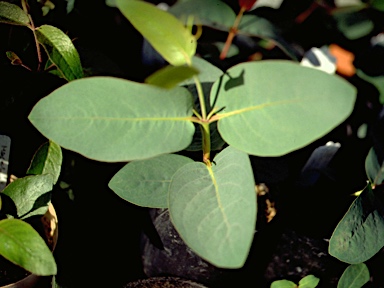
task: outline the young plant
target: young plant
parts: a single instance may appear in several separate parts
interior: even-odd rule
[[[43,68],[69,81],[83,77],[83,72],[79,56],[71,40],[62,30],[50,25],[42,25],[39,27],[35,27],[32,17],[29,13],[29,7],[26,0],[22,0],[21,3],[23,8],[11,3],[0,1],[0,23],[4,23],[12,25],[23,26],[29,28],[32,32],[34,36],[36,48],[36,52],[38,61],[37,71],[41,71]],[[29,70],[33,70],[31,68],[24,64],[21,58],[12,51],[7,51],[7,56],[13,65],[19,65]],[[43,47],[47,54],[48,58],[45,67],[42,67],[43,61],[40,45]]]
[[[40,235],[28,222],[31,216],[42,216],[47,212],[50,201],[50,193],[59,176],[62,159],[61,147],[50,141],[41,146],[34,156],[30,166],[25,177],[16,179],[7,186],[0,194],[0,211],[1,215],[0,226],[0,255],[15,264],[36,275],[44,276],[56,274],[57,270],[55,260],[50,249],[47,245],[45,241]]]
[[[348,117],[353,109],[356,96],[355,88],[340,77],[302,66],[292,61],[265,61],[241,63],[223,72],[206,61],[195,56],[197,41],[191,30],[192,22],[186,27],[174,16],[145,2],[136,0],[117,0],[117,6],[124,15],[170,65],[158,71],[143,83],[109,77],[92,77],[71,81],[38,102],[29,115],[29,120],[43,135],[63,147],[77,152],[91,159],[108,162],[125,161],[130,162],[110,180],[109,186],[117,194],[124,199],[140,206],[160,208],[168,208],[173,224],[186,244],[201,257],[218,267],[237,268],[243,266],[249,252],[255,231],[257,207],[254,177],[249,155],[268,156],[280,156],[305,146],[329,132]],[[196,161],[176,153],[185,150],[195,150],[197,146],[201,153],[201,158]]]

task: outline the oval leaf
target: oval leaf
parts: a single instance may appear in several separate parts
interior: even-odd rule
[[[184,149],[191,143],[195,128],[190,119],[193,104],[191,94],[184,88],[180,87],[170,90],[165,90],[154,86],[111,77],[91,77],[69,82],[38,102],[31,112],[29,118],[33,125],[45,136],[63,147],[80,153],[87,157],[101,161],[128,161],[149,158],[162,154],[175,152]]]
[[[176,172],[171,182],[169,200],[169,210],[172,222],[182,238],[190,248],[200,256],[217,267],[230,268],[237,268],[242,267],[247,257],[254,236],[256,217],[256,202],[254,178],[248,155],[231,147],[227,147],[214,158],[216,164],[209,167],[202,163],[196,162],[185,165]]]
[[[51,174],[53,178],[53,184],[57,184],[56,183],[60,175],[62,160],[62,152],[60,146],[52,141],[48,141],[41,146],[35,154],[30,165],[28,169],[27,174],[34,175],[47,174]]]
[[[273,282],[272,283],[270,287],[271,288],[295,288],[299,287],[293,282],[288,280],[277,280]]]
[[[383,163],[380,164],[376,154],[373,147],[372,147],[369,152],[366,158],[365,163],[365,170],[368,178],[370,182],[374,185],[380,185],[384,180],[384,168]]]
[[[57,28],[49,25],[41,25],[36,31],[38,41],[44,48],[49,57],[49,59],[58,69],[62,75],[62,77],[69,81],[83,77],[83,72],[81,64],[79,55],[76,49],[71,40],[64,32]]]
[[[215,119],[219,119],[218,129],[223,139],[232,146],[247,153],[259,156],[280,156],[305,146],[329,132],[348,117],[353,109],[356,96],[356,89],[350,84],[338,76],[332,75],[288,61],[276,61],[272,60],[239,64],[231,69],[219,80],[215,84],[211,91],[211,104],[215,104],[216,108],[225,108],[217,114]]]
[[[187,164],[193,162],[193,160],[187,157],[171,154],[166,154],[151,159],[140,161],[133,161],[124,166],[117,174],[115,174],[109,183],[109,187],[119,196],[125,200],[140,206],[155,208],[168,208],[168,198],[169,188],[172,177],[178,169]]]
[[[320,281],[321,280],[313,275],[307,275],[299,281],[299,288],[316,288],[319,283]]]
[[[146,83],[158,86],[164,88],[169,89],[174,87],[183,81],[188,79],[199,73],[198,70],[193,67],[183,66],[171,66],[169,65],[157,71],[144,80]]]
[[[369,271],[367,267],[364,263],[358,263],[360,264],[355,264],[348,266],[346,270],[344,272],[339,280],[337,287],[338,288],[360,288],[364,286],[369,280],[370,279],[370,275]]]
[[[196,53],[197,42],[195,38],[188,29],[186,29],[180,21],[171,14],[160,9],[153,5],[143,1],[133,0],[128,1],[124,0],[117,0],[116,3],[122,13],[131,23],[148,41],[161,56],[171,64],[176,66],[191,63],[191,57]]]
[[[384,245],[384,209],[379,200],[374,194],[369,184],[352,204],[343,218],[339,223],[333,233],[329,243],[329,253],[333,256],[344,262],[351,264],[356,264],[364,262],[374,256]]]
[[[11,198],[15,205],[17,210],[17,217],[22,218],[26,218],[30,216],[38,214],[43,215],[46,211],[48,209],[49,197],[43,197],[43,195],[52,190],[53,186],[53,178],[51,174],[46,174],[42,175],[27,176],[22,178],[19,178],[12,182],[1,192]]]
[[[22,220],[14,219],[6,219],[0,221],[0,255],[7,259],[13,263],[20,266],[30,272],[37,275],[43,276],[54,275],[57,273],[57,269],[54,257],[46,244],[39,234],[28,224]]]
[[[6,2],[1,1],[0,4],[0,23],[4,23],[11,24],[15,25],[28,26],[30,22],[30,20],[27,14],[18,6],[17,5]]]

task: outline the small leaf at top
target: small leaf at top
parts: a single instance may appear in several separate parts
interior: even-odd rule
[[[116,3],[122,13],[131,23],[148,41],[161,56],[171,64],[177,66],[191,63],[191,57],[196,53],[197,42],[195,38],[191,33],[176,17],[169,13],[158,8],[152,4],[137,0],[132,0],[128,1],[124,0],[117,0]]]
[[[299,281],[299,288],[316,288],[319,283],[320,281],[321,280],[313,275],[307,275]]]
[[[145,79],[145,82],[149,84],[168,89],[170,89],[174,87],[180,83],[190,78],[199,73],[199,71],[193,67],[183,66],[173,66],[169,65],[157,71]]]
[[[1,1],[0,4],[0,23],[4,23],[11,24],[15,25],[28,26],[30,22],[30,20],[27,14],[18,6],[17,5],[6,2]]]
[[[44,276],[55,275],[57,272],[57,267],[52,253],[43,239],[33,227],[24,221],[16,219],[6,219],[0,221],[0,255],[15,264],[36,275]]]
[[[62,147],[80,153],[89,158],[108,162],[137,160],[150,158],[161,154],[177,152],[184,149],[191,143],[195,128],[191,120],[193,103],[191,94],[183,86],[168,90],[146,84],[110,77],[89,77],[69,82],[38,102],[29,115],[29,119],[32,123],[46,138],[50,139]]]
[[[185,165],[176,171],[171,182],[169,198],[169,209],[171,220],[181,237],[190,248],[201,257],[216,266],[224,268],[238,268],[242,267],[248,255],[254,235],[256,220],[256,198],[254,178],[252,169],[248,155],[232,147],[227,147],[216,155],[211,167],[199,162],[195,162]]]
[[[354,201],[347,212],[337,226],[333,233],[329,243],[329,253],[333,256],[342,261],[351,264],[358,264],[366,261],[375,255],[384,245],[384,208],[372,190],[370,183]]]
[[[2,192],[5,195],[11,198],[16,207],[17,211],[16,210],[17,215],[13,215],[19,218],[26,218],[36,214],[37,210],[39,211],[39,214],[44,214],[48,208],[49,198],[44,197],[44,194],[52,190],[53,184],[53,179],[52,175],[48,174],[41,175],[36,175],[19,178],[9,184]]]
[[[62,152],[60,146],[52,141],[48,141],[41,146],[35,154],[30,165],[28,169],[27,174],[33,175],[46,174],[51,174],[53,177],[53,184],[57,184],[56,183],[60,175],[62,160]]]
[[[270,287],[271,288],[295,288],[299,287],[293,282],[288,280],[277,280],[273,282],[272,283]]]
[[[357,264],[349,265],[343,273],[338,282],[337,288],[360,288],[364,286],[370,279],[370,275],[369,271],[367,267],[364,263],[361,263]]]
[[[225,108],[214,117],[218,120],[218,130],[222,137],[229,145],[253,155],[262,156],[280,156],[305,146],[329,132],[347,118],[353,110],[356,97],[356,88],[340,77],[302,66],[291,61],[271,60],[264,61],[243,63],[230,68],[214,85],[211,90],[210,101],[217,109]]]
[[[124,166],[119,172],[115,174],[109,183],[109,187],[119,196],[125,200],[140,206],[155,208],[168,208],[168,196],[170,183],[173,175],[178,169],[187,164],[193,162],[190,158],[179,155],[171,154],[166,154],[154,158],[138,161],[133,161]]]
[[[38,41],[44,48],[49,57],[49,59],[58,69],[64,78],[68,81],[81,78],[83,77],[83,72],[81,64],[79,55],[77,51],[70,38],[61,30],[55,27],[48,25],[41,25],[36,31]]]

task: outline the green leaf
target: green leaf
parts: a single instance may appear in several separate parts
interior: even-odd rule
[[[21,178],[17,179],[9,184],[3,191],[2,193],[7,196],[11,198],[15,205],[17,210],[17,214],[15,216],[19,218],[25,218],[29,217],[33,215],[42,215],[46,212],[48,204],[50,199],[43,196],[48,192],[51,191],[53,187],[53,180],[52,175],[48,174],[44,174],[42,175],[38,175],[28,176]]]
[[[64,32],[57,28],[49,25],[41,25],[36,31],[38,41],[44,48],[49,57],[49,59],[58,69],[62,75],[62,77],[69,81],[83,77],[83,72],[81,64],[79,55],[76,49],[71,40]]]
[[[260,156],[280,156],[305,146],[329,132],[347,118],[353,110],[356,97],[356,88],[338,76],[332,75],[288,61],[265,60],[267,61],[243,63],[229,69],[222,79],[218,80],[212,88],[211,93],[211,103],[218,109],[225,108],[213,118],[218,120],[218,130],[224,140],[232,146],[247,153]]]
[[[277,280],[273,282],[272,283],[270,287],[271,288],[295,288],[299,287],[293,282],[288,280]]]
[[[384,11],[384,1],[382,0],[372,0],[371,3],[371,5],[373,8],[382,12]]]
[[[69,82],[38,102],[31,112],[29,118],[33,125],[46,137],[64,148],[72,150],[82,154],[87,157],[101,161],[129,161],[150,158],[161,154],[170,153],[182,150],[191,143],[195,128],[190,120],[193,104],[191,95],[185,88],[179,87],[169,90],[162,89],[154,86],[111,77],[91,77]]]
[[[374,185],[379,185],[383,183],[384,179],[384,168],[383,163],[380,164],[376,154],[373,147],[372,147],[369,152],[366,158],[365,163],[365,168],[367,176],[370,182]]]
[[[25,26],[29,26],[30,20],[27,14],[18,6],[17,5],[6,2],[1,1],[0,4],[0,23],[5,23],[9,24]]]
[[[369,281],[370,277],[369,271],[367,267],[364,263],[358,263],[360,264],[355,264],[348,266],[344,272],[339,280],[337,287],[338,288],[360,288],[362,287]]]
[[[254,236],[256,217],[256,198],[254,178],[248,155],[231,147],[227,147],[216,156],[211,168],[202,163],[196,162],[185,165],[176,172],[172,179],[169,198],[169,210],[172,222],[183,240],[197,254],[217,267],[230,268],[237,268],[242,267],[247,257]]]
[[[14,219],[6,219],[0,221],[0,255],[7,259],[13,263],[20,266],[30,272],[37,275],[44,276],[54,275],[57,273],[57,269],[54,257],[46,244],[39,234],[28,224],[22,220]]]
[[[194,23],[198,25],[203,25],[218,29],[225,31],[229,31],[235,21],[236,15],[229,5],[220,0],[190,0],[188,1],[179,1],[168,10],[171,13],[180,19],[187,23],[188,17],[193,16]]]
[[[60,175],[62,160],[62,152],[60,146],[52,141],[48,141],[41,146],[35,154],[30,165],[28,169],[27,174],[32,175],[47,174],[51,174],[53,178],[53,184],[57,184],[56,183]]]
[[[368,15],[363,11],[359,11],[354,13],[345,13],[335,14],[335,18],[337,23],[338,29],[350,40],[355,40],[363,37],[368,35],[374,28],[374,24]]]
[[[352,204],[347,212],[337,226],[333,233],[329,243],[329,253],[333,256],[344,262],[351,264],[356,264],[364,262],[374,256],[384,245],[384,209],[378,198],[373,194],[370,183],[355,200]]]
[[[7,51],[6,54],[7,57],[10,61],[11,59],[11,64],[14,65],[20,65],[22,64],[22,60],[19,58],[17,54],[11,51]]]
[[[193,67],[183,66],[171,66],[169,65],[157,71],[144,80],[146,83],[158,86],[163,88],[170,89],[174,87],[180,83],[190,78],[199,73],[199,71]]]
[[[196,53],[197,42],[195,38],[187,28],[175,17],[171,14],[158,8],[152,4],[137,0],[132,0],[128,1],[124,0],[117,0],[116,3],[122,13],[131,23],[148,41],[154,48],[160,54],[171,64],[177,66],[191,63],[191,57]]]
[[[178,169],[187,164],[193,162],[193,160],[183,156],[171,154],[166,154],[151,159],[131,162],[126,165],[117,173],[113,177],[109,183],[109,187],[119,196],[125,200],[140,206],[155,208],[168,208],[168,198],[169,188],[172,177]]]
[[[213,83],[223,75],[223,71],[218,68],[206,60],[202,58],[194,56],[192,60],[193,67],[195,67],[199,72],[198,78],[201,83]],[[195,85],[195,83],[193,79],[189,79],[180,84],[181,85]]]
[[[316,288],[319,283],[320,281],[321,280],[313,275],[307,275],[299,281],[299,288]]]

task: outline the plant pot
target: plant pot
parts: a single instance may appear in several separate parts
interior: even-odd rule
[[[150,288],[150,287],[154,288],[158,287],[177,288],[207,288],[207,287],[203,285],[190,280],[186,280],[181,278],[175,277],[151,277],[153,278],[144,279],[133,282],[127,284],[124,288]]]
[[[47,212],[41,218],[42,227],[46,242],[49,247],[53,252],[57,243],[58,237],[58,221],[56,212],[53,205],[49,204]],[[18,281],[4,286],[0,286],[0,288],[26,288],[33,287],[39,280],[40,276],[26,272],[25,273],[27,276]],[[22,270],[22,268],[12,264],[18,271]]]

